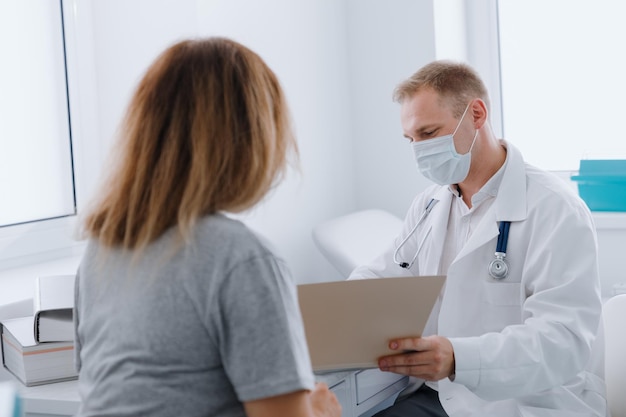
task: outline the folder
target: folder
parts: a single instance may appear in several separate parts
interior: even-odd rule
[[[445,276],[414,276],[354,280],[298,285],[298,298],[304,325],[309,352],[314,371],[330,371],[371,368],[377,368],[378,358],[399,352],[388,349],[389,340],[395,338],[421,336],[428,318],[445,282]]]

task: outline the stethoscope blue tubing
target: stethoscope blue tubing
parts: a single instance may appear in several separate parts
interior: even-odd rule
[[[496,252],[506,254],[507,245],[508,241],[508,237],[510,225],[511,221],[501,221],[499,225],[499,234],[496,248]]]

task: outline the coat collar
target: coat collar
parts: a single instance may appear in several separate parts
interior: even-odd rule
[[[520,151],[508,142],[501,140],[501,144],[507,149],[507,156],[505,169],[501,183],[494,203],[496,221],[521,221],[527,218],[526,170],[524,161]]]

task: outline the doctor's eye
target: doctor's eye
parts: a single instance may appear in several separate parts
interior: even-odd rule
[[[420,139],[428,139],[434,137],[437,133],[439,129],[432,129],[434,130],[422,131],[420,134]]]
[[[422,132],[417,140],[421,141],[433,138],[434,136],[434,132]]]

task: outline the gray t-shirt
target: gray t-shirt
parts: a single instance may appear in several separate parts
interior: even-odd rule
[[[259,239],[241,223],[221,215],[211,215],[200,220],[190,241],[175,249],[175,234],[170,231],[153,243],[138,257],[131,252],[119,250],[105,251],[95,242],[90,242],[79,269],[76,285],[75,323],[76,327],[76,361],[79,372],[79,390],[82,401],[78,416],[245,416],[242,402],[313,388],[314,383],[294,285],[281,260],[277,259]]]

